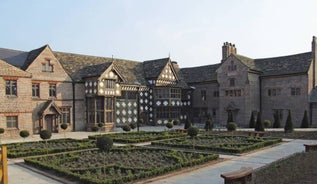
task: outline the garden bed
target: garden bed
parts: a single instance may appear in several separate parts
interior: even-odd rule
[[[123,143],[135,143],[148,142],[158,140],[169,139],[171,138],[182,137],[186,136],[186,133],[179,133],[167,131],[161,132],[156,132],[150,131],[152,132],[146,131],[142,131],[138,132],[120,133],[106,134],[89,136],[89,139],[95,139],[100,136],[106,136],[111,138],[114,142]]]
[[[203,135],[205,136],[200,136],[193,138],[186,137],[180,138],[171,139],[162,141],[155,141],[151,143],[151,145],[158,146],[176,147],[180,148],[193,149],[213,151],[217,152],[236,153],[241,153],[257,149],[278,143],[282,141],[280,138],[265,138],[259,137],[237,136],[227,136],[207,135]]]
[[[18,143],[6,144],[8,152],[7,153],[8,158],[16,158],[21,157],[32,156],[41,155],[49,153],[56,153],[83,149],[96,148],[95,143],[93,140],[83,139],[85,140],[69,139],[58,139],[54,140],[48,140],[47,142],[47,146],[45,141],[28,142]]]
[[[98,183],[107,184],[114,183],[118,184],[123,183],[130,182],[146,178],[162,175],[169,172],[183,168],[205,163],[219,158],[217,154],[213,154],[189,152],[172,150],[158,149],[138,147],[121,147],[112,149],[109,153],[104,153],[97,150],[93,150],[77,152],[46,156],[29,158],[25,159],[25,163],[29,165],[43,169],[47,169],[54,172],[54,173],[72,180],[76,180],[80,183]]]

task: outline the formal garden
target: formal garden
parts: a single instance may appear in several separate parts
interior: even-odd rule
[[[29,158],[25,158],[25,163],[32,166],[52,171],[56,174],[81,183],[102,183],[107,184],[118,183],[124,183],[161,175],[176,170],[186,167],[189,167],[218,159],[218,154],[206,153],[199,153],[173,150],[159,149],[140,147],[117,147],[105,152],[97,149],[93,150],[76,152],[46,156]]]

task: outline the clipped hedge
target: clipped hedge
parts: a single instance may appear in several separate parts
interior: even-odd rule
[[[177,138],[164,141],[155,141],[151,143],[151,145],[160,146],[175,147],[188,149],[192,149],[194,143],[194,148],[200,150],[205,150],[219,152],[231,153],[233,154],[242,153],[257,149],[278,143],[282,141],[282,139],[280,138],[256,138],[244,136],[202,136],[192,140],[196,142],[190,142],[192,141],[188,138]],[[222,137],[223,139],[230,138],[236,139],[240,138],[245,139],[245,141],[240,143],[236,142],[231,142],[233,143],[222,141],[221,142]],[[212,143],[215,138],[220,139],[220,141],[216,143]],[[206,144],[200,144],[198,140],[202,140]],[[208,142],[208,139],[210,139],[210,142]]]
[[[110,134],[96,135],[88,136],[89,139],[91,139],[95,140],[97,137],[102,136],[107,136],[111,138],[114,142],[123,143],[134,143],[147,142],[151,141],[167,139],[186,136],[186,134],[181,134],[173,132],[159,132],[145,131],[141,131],[139,132],[119,133]]]
[[[31,156],[44,155],[48,153],[57,153],[70,151],[77,150],[95,148],[95,144],[93,140],[83,139],[85,140],[67,139],[58,139],[54,140],[48,140],[47,143],[48,146],[45,150],[45,141],[26,142],[20,143],[16,143],[6,144],[7,148],[7,154],[8,158],[15,158]]]

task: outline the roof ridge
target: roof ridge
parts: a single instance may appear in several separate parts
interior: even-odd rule
[[[253,60],[263,60],[272,59],[283,58],[292,57],[300,55],[303,55],[311,53],[311,51],[307,52],[304,52],[290,55],[280,56],[273,57],[263,58],[257,58]]]

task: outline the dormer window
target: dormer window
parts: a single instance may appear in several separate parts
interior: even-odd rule
[[[46,60],[42,62],[42,72],[53,72],[53,62],[51,60],[47,59]]]

